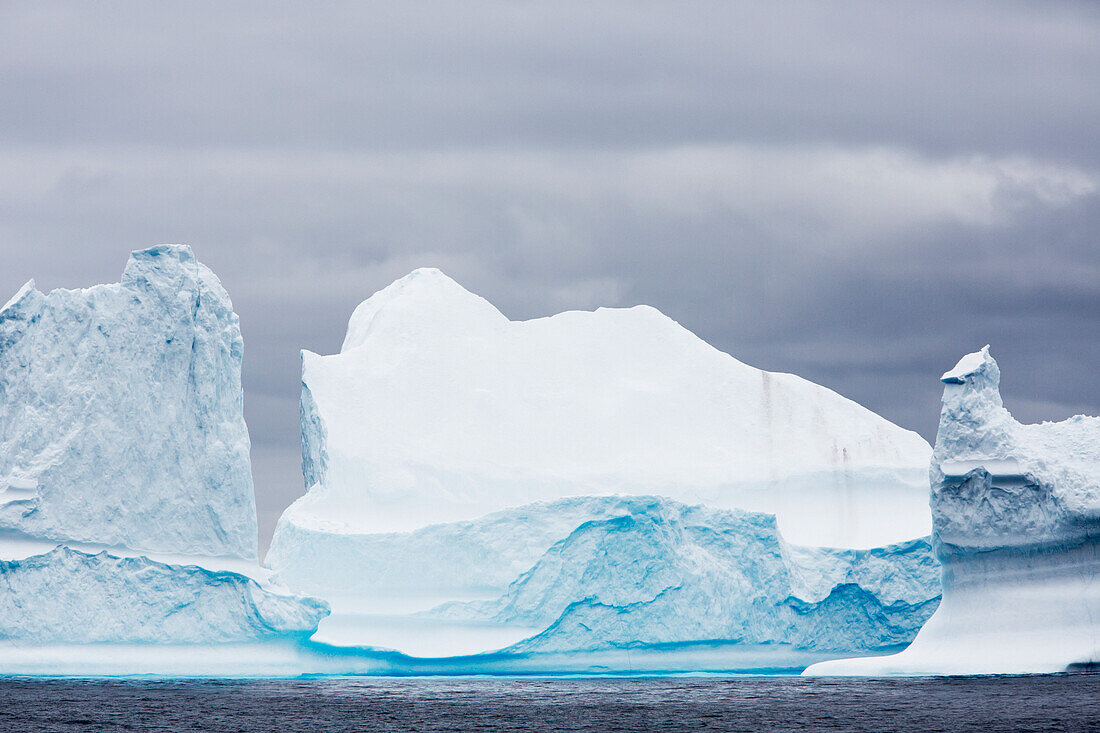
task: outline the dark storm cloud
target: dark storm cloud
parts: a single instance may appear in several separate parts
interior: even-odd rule
[[[649,302],[744,362],[816,380],[933,439],[938,410],[938,376],[962,354],[989,342],[1002,364],[1007,405],[1027,421],[1100,411],[1094,367],[1100,360],[1100,11],[1094,3],[891,4],[421,3],[3,4],[0,15],[0,301],[32,275],[43,289],[117,280],[128,250],[166,241],[189,243],[223,280],[239,311],[246,343],[245,387],[264,543],[282,507],[303,490],[296,472],[299,348],[331,353],[339,348],[347,318],[358,301],[418,265],[437,265],[517,319],[568,309]]]
[[[1025,148],[1079,160],[1085,131],[1080,122],[1100,110],[1095,88],[1097,6],[1093,3],[838,3],[695,3],[688,8],[656,3],[264,3],[185,3],[4,4],[2,31],[8,134],[22,141],[256,145],[429,146],[494,143],[628,145],[724,140],[732,134],[749,139],[903,142],[937,150],[1015,152]]]

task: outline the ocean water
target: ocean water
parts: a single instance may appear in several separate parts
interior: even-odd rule
[[[307,731],[315,733],[354,731],[938,731],[1100,731],[1100,674],[1013,677],[876,679],[805,679],[797,677],[558,678],[332,678],[281,680],[195,681],[110,679],[106,680],[8,678],[0,680],[0,731],[173,731]]]

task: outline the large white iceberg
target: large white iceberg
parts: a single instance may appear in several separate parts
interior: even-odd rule
[[[653,308],[601,309],[515,323],[435,269],[421,269],[378,292],[354,310],[340,354],[324,357],[304,351],[301,416],[306,494],[283,513],[265,563],[287,586],[330,600],[334,614],[323,622],[314,640],[389,648],[424,658],[494,652],[496,668],[590,669],[574,659],[532,661],[533,655],[603,650],[600,665],[622,665],[616,650],[703,643],[741,645],[739,661],[708,655],[706,666],[798,666],[828,656],[895,647],[909,640],[938,599],[937,570],[926,544],[909,542],[928,533],[927,442],[838,394],[795,376],[760,371],[720,352]],[[900,582],[851,581],[852,567],[878,563],[888,576],[916,578],[904,594]],[[519,597],[531,599],[535,582],[555,587],[532,612],[514,613]],[[851,620],[851,630],[813,644],[813,626],[835,629]],[[662,594],[661,583],[674,575],[684,581],[678,590]],[[575,605],[590,597],[619,599],[583,609]],[[572,583],[546,580],[561,565]],[[800,548],[811,545],[847,548],[834,552]],[[652,552],[650,563],[664,571],[639,572]],[[590,553],[605,543],[618,553]],[[752,586],[754,595],[732,598]]]
[[[41,294],[28,282],[0,312],[0,673],[228,673],[294,669],[295,644],[307,638],[328,611],[326,605],[274,584],[256,560],[256,518],[240,380],[242,345],[237,316],[217,278],[186,247],[165,245],[133,253],[119,284]]]
[[[898,427],[841,395],[795,376],[757,370],[714,348],[654,308],[602,309],[515,322],[438,271],[422,268],[373,295],[353,312],[341,352],[327,357],[303,351],[302,438],[306,493],[283,518],[302,527],[361,533],[411,531],[429,524],[467,520],[510,507],[571,496],[623,493],[667,496],[685,503],[773,512],[789,540],[808,544],[869,547],[925,535],[931,527],[926,505],[928,445],[918,434]]]
[[[811,667],[809,674],[933,674],[1042,673],[1097,666],[1100,658],[1100,418],[1079,416],[1059,423],[1019,424],[1004,407],[999,392],[999,368],[986,348],[967,356],[941,378],[945,385],[940,425],[931,467],[931,504],[934,526],[934,550],[943,564],[943,601],[909,647],[895,656],[832,661]]]

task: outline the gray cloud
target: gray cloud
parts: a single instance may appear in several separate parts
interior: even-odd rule
[[[264,544],[281,509],[303,490],[296,471],[299,348],[333,353],[356,303],[417,265],[437,265],[516,319],[567,309],[649,302],[743,362],[816,380],[933,439],[938,411],[938,376],[963,353],[990,342],[1004,369],[1006,402],[1025,421],[1100,411],[1093,366],[1100,361],[1100,78],[1100,11],[1094,3],[735,4],[406,3],[402,4],[199,3],[174,6],[143,3],[4,3],[0,16],[0,301],[32,275],[43,289],[117,280],[128,250],[167,241],[188,243],[221,276],[239,311],[246,342],[245,387]]]

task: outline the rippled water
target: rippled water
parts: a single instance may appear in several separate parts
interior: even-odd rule
[[[1100,731],[1100,674],[1017,677],[886,679],[805,679],[796,677],[592,678],[360,678],[288,680],[200,681],[0,679],[0,731],[308,731],[314,733],[348,731],[638,731],[663,730],[768,731]]]

